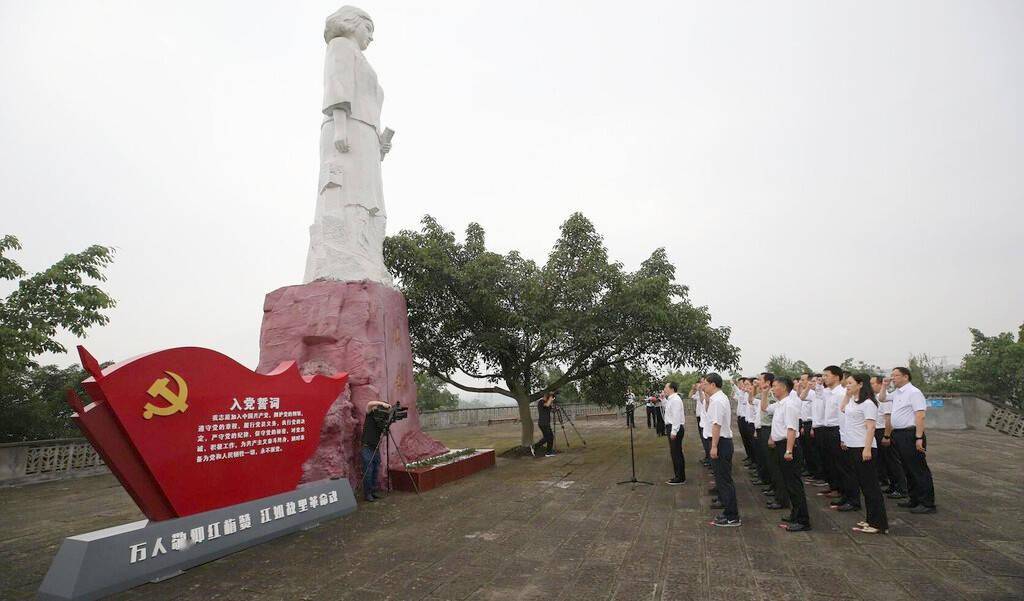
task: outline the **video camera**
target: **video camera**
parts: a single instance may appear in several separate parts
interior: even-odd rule
[[[396,402],[396,404],[392,407],[388,413],[388,423],[390,424],[407,418],[409,409],[406,407],[402,407],[400,402]]]

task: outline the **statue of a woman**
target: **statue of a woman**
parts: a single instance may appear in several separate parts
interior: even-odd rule
[[[319,189],[314,223],[310,229],[310,242],[304,282],[325,279],[347,281],[366,279],[390,285],[393,281],[382,261],[386,219],[382,187],[381,161],[390,148],[390,135],[384,138],[380,130],[380,116],[383,94],[375,73],[362,53],[373,39],[374,25],[368,14],[353,6],[345,6],[327,18],[324,36],[327,43],[322,111],[325,118],[321,125]]]

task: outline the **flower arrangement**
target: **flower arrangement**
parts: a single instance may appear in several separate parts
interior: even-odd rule
[[[412,462],[406,465],[409,469],[413,469],[439,465],[451,462],[461,457],[472,455],[478,451],[474,448],[467,448],[465,449],[453,449],[441,454]]]

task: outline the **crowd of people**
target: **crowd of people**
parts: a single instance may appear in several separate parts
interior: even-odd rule
[[[778,526],[793,533],[812,529],[808,508],[808,489],[829,503],[830,509],[839,512],[864,512],[864,519],[852,530],[866,534],[885,534],[889,528],[886,498],[898,501],[897,506],[916,514],[936,513],[933,479],[927,464],[926,403],[923,393],[913,385],[910,369],[895,367],[889,376],[848,373],[833,365],[816,374],[804,373],[797,380],[767,372],[734,381],[732,403],[723,390],[724,382],[718,373],[705,374],[689,391],[704,456],[701,463],[713,472],[712,508],[721,511],[711,522],[714,526],[731,527],[742,525],[733,475],[734,437],[738,437],[746,458],[740,464],[749,471],[752,485],[760,486],[768,509],[788,511]],[[676,382],[667,382],[662,393],[646,398],[647,426],[668,439],[674,474],[667,484],[680,486],[686,482],[686,467],[682,444],[685,431],[686,411]]]

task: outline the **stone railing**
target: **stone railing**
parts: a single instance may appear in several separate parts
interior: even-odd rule
[[[1015,437],[1024,437],[1024,412],[1007,404],[975,394],[967,393],[932,393],[924,393],[928,401],[927,422],[929,428],[944,429],[990,428]]]
[[[420,413],[420,422],[423,430],[434,430],[461,427],[492,424],[496,422],[511,422],[519,419],[519,408],[515,406],[500,407],[426,411]],[[611,416],[620,414],[621,409],[614,407],[591,404],[560,404],[571,419],[584,418],[595,416]],[[535,403],[531,408],[532,419],[537,420],[537,411]]]
[[[81,475],[89,475],[105,473],[107,469],[102,459],[87,440],[80,438],[72,438],[0,444],[0,484],[8,485],[59,479]]]
[[[987,422],[987,427],[1018,437],[1024,437],[1024,416],[1012,410],[999,407],[995,407]]]

